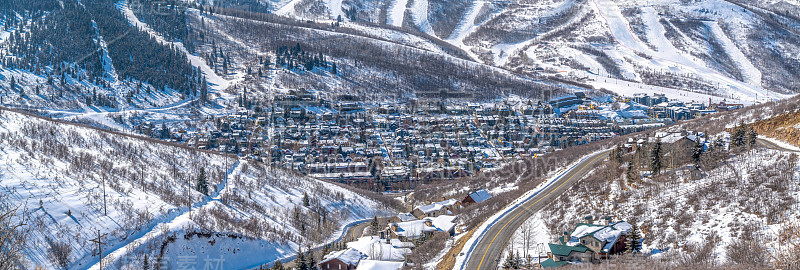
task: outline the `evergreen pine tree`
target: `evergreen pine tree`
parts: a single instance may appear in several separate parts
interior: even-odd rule
[[[302,200],[303,204],[303,206],[308,207],[310,206],[310,200],[307,194],[307,193],[304,192],[304,195]]]
[[[699,163],[699,162],[704,150],[704,143],[698,138],[693,150],[692,157],[694,161],[696,164]]]
[[[305,254],[303,253],[301,248],[298,248],[298,250],[297,255],[295,259],[296,265],[296,269],[299,270],[309,270],[308,267],[308,265],[306,263]]]
[[[208,186],[206,178],[205,170],[204,168],[200,168],[199,177],[198,175],[197,182],[197,191],[198,191],[204,195],[208,195]]]
[[[652,173],[653,175],[657,175],[659,174],[661,169],[662,169],[662,161],[661,157],[662,155],[662,144],[660,140],[660,138],[653,146],[652,150],[651,151],[651,167]]]
[[[633,163],[633,161],[627,163],[626,174],[628,181],[632,181],[635,180],[637,175],[636,174],[635,169]]]
[[[749,147],[753,148],[756,144],[758,136],[757,132],[754,130],[752,126],[748,128],[747,133],[747,143]]]
[[[167,128],[165,124],[166,123],[162,123],[162,126],[160,131],[160,135],[161,139],[168,139],[172,136],[170,136],[170,132]]]
[[[626,248],[629,253],[637,253],[641,251],[642,247],[642,242],[641,244],[642,237],[638,228],[638,227],[635,222],[632,222],[632,226],[631,230],[628,235],[628,242]]]
[[[337,72],[337,67],[336,63],[333,63],[332,65],[332,69],[331,73],[335,75],[336,75],[338,71]]]
[[[373,232],[373,233],[377,233],[380,229],[380,225],[378,220],[376,215],[375,217],[374,215],[372,222],[371,220],[371,225]]]
[[[502,267],[505,269],[519,269],[519,265],[518,260],[515,255],[514,252],[509,252],[509,253]]]
[[[142,269],[145,270],[149,270],[149,263],[148,256],[146,253],[144,257]]]
[[[617,165],[622,164],[623,160],[623,151],[620,145],[616,145],[616,146],[612,151],[611,155],[611,159],[616,162]]]
[[[273,265],[272,270],[285,270],[285,268],[280,260],[277,260]]]
[[[736,146],[740,147],[745,145],[746,143],[746,133],[745,126],[743,122],[740,122],[739,124],[734,131],[734,133],[732,137],[732,143]]]
[[[307,262],[306,263],[309,270],[318,270],[317,264],[315,259],[314,256],[313,251],[309,248],[307,253],[305,257]]]

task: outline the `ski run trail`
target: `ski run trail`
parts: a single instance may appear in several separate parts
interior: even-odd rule
[[[405,14],[406,10],[407,10],[408,0],[393,0],[391,8],[390,6],[389,13],[387,19],[387,24],[392,25],[396,27],[402,27]]]
[[[648,30],[647,36],[658,51],[654,51],[637,38],[635,37],[617,5],[609,0],[592,0],[595,9],[605,22],[611,34],[620,46],[625,49],[619,52],[625,53],[633,59],[636,59],[646,66],[652,66],[674,72],[682,72],[686,74],[691,74],[719,84],[725,92],[720,94],[726,94],[737,99],[752,102],[765,98],[772,99],[784,98],[785,96],[762,88],[759,84],[755,85],[738,81],[690,59],[680,53],[664,35],[665,30],[651,6],[644,8],[643,20],[647,26]],[[754,81],[757,77],[753,71],[747,71],[749,82]],[[742,64],[744,59],[738,58],[735,52],[731,55],[742,65],[747,66],[747,64]],[[652,61],[636,55],[637,52],[651,56]],[[726,51],[732,51],[730,47],[726,44]]]
[[[217,203],[221,204],[220,200],[222,196],[226,191],[228,187],[228,181],[230,177],[241,172],[241,161],[237,160],[228,171],[224,180],[218,187],[216,193],[205,197],[206,199],[202,202],[196,203],[190,208],[181,208],[179,214],[174,218],[165,222],[154,225],[151,230],[145,233],[140,237],[131,241],[127,244],[112,251],[105,256],[113,259],[114,258],[122,258],[127,254],[134,251],[141,246],[154,239],[161,236],[166,232],[169,233],[183,229],[187,225],[191,224],[190,215],[194,212],[208,205]],[[100,264],[98,262],[88,269],[100,269]],[[168,230],[163,229],[168,227]],[[106,264],[111,264],[107,262]]]

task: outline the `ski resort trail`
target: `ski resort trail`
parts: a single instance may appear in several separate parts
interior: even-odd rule
[[[657,47],[661,46],[667,52],[656,52],[645,45],[631,31],[628,23],[615,3],[609,0],[592,0],[593,6],[605,23],[614,39],[623,48],[628,50],[633,58],[643,59],[636,54],[645,54],[652,58],[649,62],[665,69],[676,71],[676,65],[690,74],[718,83],[723,90],[727,90],[725,94],[733,98],[755,102],[765,98],[768,100],[785,98],[785,95],[766,90],[760,87],[744,83],[729,77],[715,70],[693,62],[678,52],[671,52],[664,40],[663,33],[654,32],[665,29],[656,21],[659,25],[654,24],[652,16],[645,16],[645,22],[652,33],[648,33],[661,42],[655,42]]]
[[[725,51],[734,61],[737,65],[739,69],[743,74],[748,83],[761,86],[762,76],[761,71],[755,67],[752,63],[736,45],[725,33],[721,28],[718,22],[704,22],[710,29],[716,38],[722,45]]]
[[[449,42],[458,45],[463,45],[463,41],[478,25],[474,22],[487,2],[482,0],[478,0],[473,2],[471,6],[463,17],[461,21],[451,35],[447,40]]]
[[[211,88],[221,95],[223,95],[225,89],[236,81],[227,80],[216,74],[214,70],[210,67],[202,57],[190,53],[185,47],[182,42],[172,42],[168,41],[151,28],[148,24],[141,22],[128,5],[128,1],[121,1],[117,3],[117,7],[130,24],[149,34],[160,43],[165,44],[170,44],[176,47],[186,55],[191,65],[199,69],[204,75]]]
[[[303,0],[292,0],[282,7],[273,13],[277,15],[289,16],[294,15],[295,6],[300,2]]]
[[[413,2],[411,8],[411,16],[414,22],[422,32],[433,36],[437,36],[436,35],[428,19],[428,11],[429,4],[428,0],[412,0]]]
[[[407,11],[408,0],[393,0],[391,8],[390,6],[389,13],[387,19],[387,24],[392,25],[396,27],[402,27],[405,14],[406,9]]]
[[[340,16],[344,15],[342,11],[342,4],[343,0],[327,0],[327,5],[329,10],[329,14],[331,19],[335,19]]]
[[[162,235],[166,232],[170,232],[181,229],[192,222],[190,218],[192,213],[212,203],[219,203],[222,196],[226,191],[228,186],[228,181],[231,176],[241,172],[241,163],[238,159],[228,170],[226,175],[222,182],[218,185],[214,194],[205,197],[202,202],[195,203],[189,208],[181,207],[172,219],[152,225],[149,231],[139,234],[140,237],[133,239],[122,246],[115,248],[104,256],[108,258],[121,258],[137,249],[146,243]],[[87,269],[100,269],[99,260]],[[105,262],[105,266],[111,263]],[[165,226],[169,229],[164,231]]]

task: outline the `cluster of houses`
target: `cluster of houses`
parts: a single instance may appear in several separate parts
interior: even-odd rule
[[[589,98],[580,92],[546,102],[538,102],[517,98],[508,98],[493,102],[448,101],[416,99],[398,103],[358,101],[358,97],[326,97],[322,93],[300,90],[247,106],[232,115],[207,119],[190,130],[185,127],[171,127],[145,122],[137,126],[138,132],[208,150],[232,153],[291,169],[319,179],[368,185],[376,190],[398,190],[411,188],[419,182],[471,176],[521,158],[533,158],[552,151],[633,132],[664,126],[676,120],[687,119],[723,108],[736,108],[731,104],[688,105],[660,96],[637,95],[632,98]],[[684,115],[684,106],[690,114]]]
[[[608,256],[621,253],[625,251],[628,243],[628,233],[632,230],[632,225],[624,221],[612,222],[610,217],[605,217],[604,224],[584,223],[580,223],[570,232],[566,232],[558,238],[558,243],[552,243],[548,244],[550,251],[546,260],[539,264],[544,268],[551,268],[564,266],[571,263],[597,263],[604,259],[608,259]]]
[[[319,264],[319,268],[323,270],[347,270],[358,269],[363,270],[390,269],[403,269],[406,265],[406,256],[411,253],[417,244],[430,240],[434,233],[441,232],[453,236],[457,233],[456,228],[458,221],[453,212],[465,205],[480,203],[492,197],[484,188],[470,193],[462,199],[443,199],[438,202],[433,202],[414,208],[410,213],[402,213],[390,218],[387,227],[373,235],[361,237],[355,241],[346,243],[347,248],[326,254]]]

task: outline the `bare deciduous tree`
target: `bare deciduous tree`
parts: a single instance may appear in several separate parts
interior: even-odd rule
[[[24,223],[18,214],[18,206],[11,205],[7,199],[6,196],[0,195],[0,252],[0,265],[5,269],[21,269],[20,260],[22,255],[21,252],[24,246],[24,238],[20,229],[21,227],[25,225]]]

